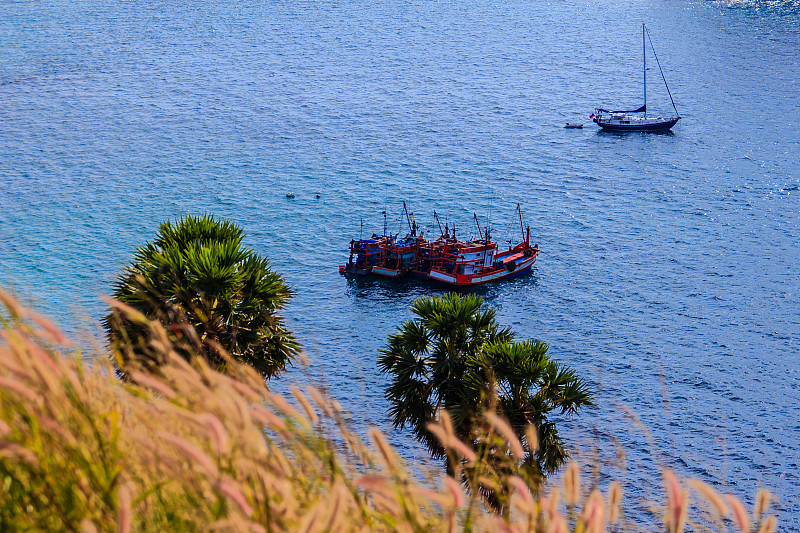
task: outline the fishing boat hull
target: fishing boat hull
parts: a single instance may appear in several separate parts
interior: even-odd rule
[[[390,278],[398,278],[403,277],[410,273],[410,271],[405,269],[401,270],[388,268],[382,266],[358,267],[354,264],[349,264],[345,265],[339,265],[339,273],[346,276],[364,276],[375,275]]]
[[[394,269],[378,266],[372,268],[372,274],[384,277],[391,278],[396,278],[403,277],[407,272],[406,270],[402,270]]]
[[[669,131],[678,121],[681,117],[676,117],[666,120],[650,120],[652,121],[631,119],[625,120],[602,120],[597,116],[593,121],[605,131],[616,132],[660,132]]]
[[[520,254],[521,258],[513,258],[503,263],[502,267],[487,270],[474,274],[453,274],[436,270],[431,270],[428,274],[428,279],[450,285],[462,287],[469,287],[500,280],[525,275],[530,272],[536,260],[538,253],[538,249],[533,249],[533,254],[529,257]]]
[[[358,276],[366,276],[372,274],[372,267],[362,268],[358,268],[352,264],[347,265],[339,265],[339,270],[340,274],[347,276],[347,275]]]

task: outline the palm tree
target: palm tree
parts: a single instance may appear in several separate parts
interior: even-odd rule
[[[114,287],[113,297],[165,326],[169,339],[177,351],[188,359],[194,354],[203,355],[213,367],[224,368],[227,355],[251,365],[265,377],[271,377],[282,371],[298,352],[299,345],[278,314],[293,294],[281,276],[273,271],[268,260],[242,244],[245,235],[242,229],[230,221],[204,215],[182,217],[173,224],[168,221],[160,225],[155,240],[137,248],[132,263],[124,268]],[[133,362],[152,368],[160,365],[163,351],[153,350],[148,328],[113,311],[103,321],[120,369]]]
[[[407,425],[435,458],[445,458],[448,472],[453,473],[457,467],[440,442],[426,427],[430,422],[439,420],[442,411],[447,411],[457,437],[479,449],[482,443],[491,442],[486,438],[487,426],[481,414],[489,409],[505,418],[526,448],[526,457],[520,466],[532,481],[554,472],[567,459],[567,453],[554,423],[547,418],[549,413],[575,414],[582,407],[594,404],[586,383],[572,370],[561,366],[547,356],[548,345],[537,340],[516,341],[512,330],[498,326],[495,310],[483,308],[483,299],[474,295],[461,296],[450,293],[440,297],[425,297],[415,300],[411,309],[416,318],[405,322],[389,338],[387,347],[380,352],[379,368],[393,377],[385,395],[391,404],[390,413],[394,426],[402,428]],[[530,423],[537,429],[539,443],[536,449],[526,443],[525,430]]]

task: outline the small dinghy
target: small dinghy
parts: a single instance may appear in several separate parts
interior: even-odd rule
[[[565,128],[571,128],[578,129],[583,128],[583,123],[566,123]]]

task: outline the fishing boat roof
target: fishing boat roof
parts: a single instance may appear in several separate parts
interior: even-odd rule
[[[416,244],[417,240],[416,238],[407,238],[403,239],[399,239],[391,243],[390,244],[390,245],[400,247],[404,247],[411,246],[415,244]]]
[[[465,242],[464,244],[468,246],[484,246],[488,243],[489,244],[494,244],[494,242],[490,240],[489,241],[481,239],[475,239],[477,240],[473,240]]]

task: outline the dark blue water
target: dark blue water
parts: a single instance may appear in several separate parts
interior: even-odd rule
[[[517,201],[542,251],[533,275],[478,291],[521,336],[547,340],[554,357],[578,369],[598,390],[599,407],[560,427],[580,457],[611,460],[618,446],[626,453],[626,491],[633,501],[661,494],[657,467],[662,461],[684,475],[698,476],[750,502],[758,486],[776,491],[783,530],[800,530],[800,115],[800,7],[796,2],[574,1],[227,2],[140,2],[25,0],[0,3],[0,285],[13,287],[75,334],[97,321],[114,276],[162,221],[186,213],[210,212],[233,219],[248,231],[248,244],[269,257],[298,293],[285,315],[307,348],[312,366],[291,371],[282,381],[320,378],[353,414],[357,424],[369,422],[388,429],[383,389],[388,381],[374,369],[377,353],[416,297],[440,290],[412,283],[349,283],[336,272],[351,238],[383,229],[380,211],[387,208],[390,230],[402,232],[400,211],[403,199],[431,231],[434,208],[468,235],[474,212],[490,219],[500,240],[511,230]],[[641,22],[647,23],[682,118],[672,135],[600,134],[587,119],[594,107],[641,104]],[[649,108],[672,111],[656,70],[649,70]],[[414,449],[406,433],[394,432],[395,444]],[[564,122],[587,122],[584,130],[565,130]]]

